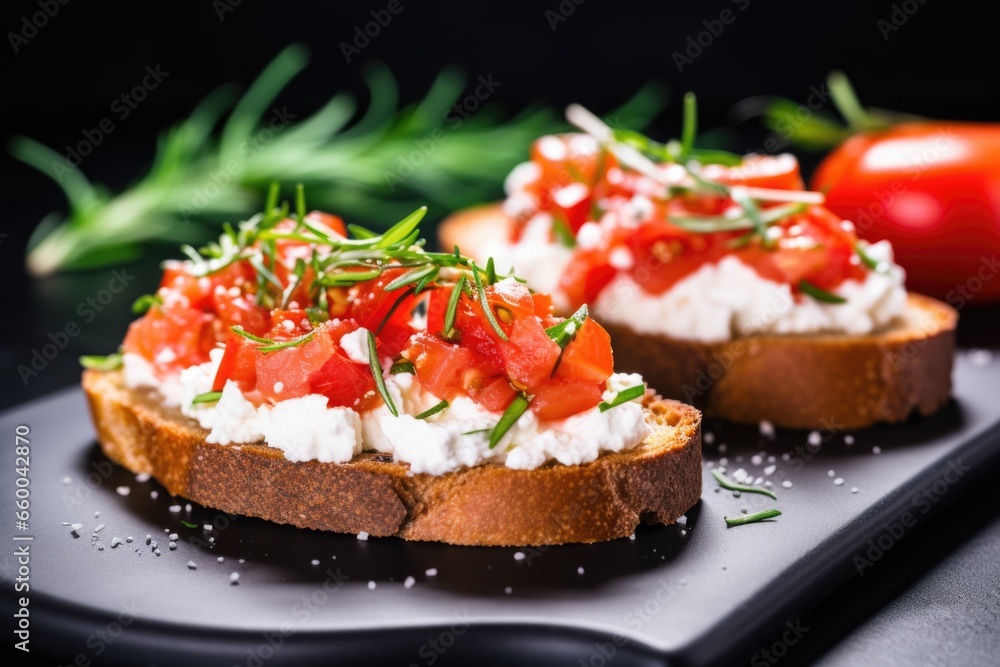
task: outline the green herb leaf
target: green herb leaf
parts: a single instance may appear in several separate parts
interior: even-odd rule
[[[180,523],[186,527],[190,529],[194,529],[198,527],[198,524],[189,522],[181,519]]]
[[[304,186],[302,183],[298,183],[296,187],[296,209],[297,221],[300,223],[304,223],[306,214],[306,206],[305,201]]]
[[[425,277],[434,275],[439,271],[439,267],[433,265],[422,267],[405,273],[389,283],[382,290],[389,292],[422,281]]]
[[[402,373],[414,374],[415,370],[414,365],[408,360],[403,359],[393,363],[390,369],[390,374],[394,375]]]
[[[746,515],[734,517],[724,517],[727,528],[749,524],[774,518],[782,514],[778,509],[769,509]]]
[[[398,417],[399,413],[387,388],[384,381],[377,351],[376,343],[376,339],[373,333],[369,330],[368,335],[368,345],[370,368],[374,378],[378,391],[391,414]]]
[[[775,244],[774,239],[770,238],[768,234],[768,225],[763,219],[761,210],[753,200],[748,196],[740,194],[739,190],[732,191],[733,200],[742,207],[745,216],[750,220],[757,235],[760,237],[762,246],[766,248],[773,248]]]
[[[163,301],[161,296],[154,294],[147,294],[141,296],[134,301],[131,308],[133,313],[137,315],[143,315],[155,304],[162,304]]]
[[[508,341],[508,337],[499,325],[491,308],[486,295],[482,280],[479,274],[479,270],[473,262],[472,267],[472,271],[476,287],[479,303],[491,326],[501,340]]]
[[[588,307],[585,303],[572,315],[562,322],[546,329],[546,334],[554,341],[558,344],[561,349],[565,349],[568,344],[584,324],[589,315]]]
[[[617,393],[614,399],[609,402],[601,402],[598,407],[601,413],[640,397],[644,395],[646,391],[646,385],[642,384],[627,388]]]
[[[883,274],[888,274],[888,267],[886,263],[880,262],[871,257],[867,252],[865,247],[860,243],[856,243],[854,249],[862,263],[871,270]]]
[[[309,322],[315,325],[329,320],[329,316],[328,309],[314,306],[306,308],[306,311]]]
[[[443,338],[452,339],[454,335],[454,325],[459,301],[466,283],[466,275],[463,273],[459,278],[458,282],[453,286],[446,309],[443,327],[441,334]]]
[[[824,290],[814,285],[803,279],[798,282],[799,289],[804,293],[821,302],[833,304],[843,304],[847,301],[845,298]]]
[[[240,336],[248,339],[252,341],[266,345],[274,345],[276,341],[254,335],[248,332],[240,325],[234,325],[230,327],[232,332]]]
[[[192,404],[211,403],[217,402],[222,396],[222,391],[209,391],[195,396],[192,400]]]
[[[565,221],[561,216],[554,216],[552,223],[553,234],[560,243],[566,247],[573,248],[576,246],[576,240],[574,235]]]
[[[697,132],[697,105],[696,96],[691,92],[687,92],[684,96],[682,133],[681,138],[681,159],[684,160],[688,158],[694,146],[694,143]]]
[[[257,351],[264,353],[275,351],[286,348],[298,346],[303,344],[310,340],[316,334],[317,330],[313,328],[313,330],[301,336],[291,340],[279,342],[274,342],[269,345],[265,345],[257,348]]]
[[[750,493],[756,493],[768,496],[776,500],[777,496],[774,492],[766,488],[739,484],[731,480],[725,475],[717,469],[712,469],[712,474],[721,487],[729,490]]]
[[[404,302],[414,293],[413,290],[407,290],[400,294],[374,330],[374,334],[377,336],[392,317],[395,312],[403,302]],[[387,287],[385,291],[389,291]]]
[[[489,443],[489,448],[493,449],[516,422],[529,406],[529,400],[525,394],[521,393],[515,398],[507,408],[494,428],[491,433]]]
[[[105,356],[93,355],[88,355],[80,356],[78,360],[81,366],[88,369],[102,371],[110,371],[118,369],[123,366],[123,358],[121,353],[114,353]]]
[[[411,235],[412,232],[416,230],[420,222],[426,214],[427,210],[427,206],[422,206],[408,215],[382,235],[374,247],[381,248],[386,248],[402,241]]]
[[[447,408],[449,404],[447,400],[443,400],[439,402],[439,403],[425,411],[415,415],[415,419],[425,419],[429,417],[442,411]]]
[[[482,433],[489,433],[493,429],[485,428],[484,429],[480,429],[467,431],[462,433],[461,435],[472,435]]]
[[[364,240],[371,239],[378,237],[378,233],[361,226],[354,224],[348,224],[347,229],[352,236],[356,239],[360,239]]]
[[[497,281],[497,277],[493,258],[489,257],[486,265],[487,285],[494,285]]]

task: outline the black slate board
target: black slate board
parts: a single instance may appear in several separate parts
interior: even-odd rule
[[[17,536],[32,535],[30,570],[31,649],[67,663],[251,665],[357,663],[430,665],[461,662],[602,665],[614,654],[614,664],[708,664],[750,655],[756,642],[810,607],[861,567],[878,567],[879,549],[893,549],[902,533],[954,501],[1000,462],[1000,361],[962,352],[955,363],[955,401],[933,417],[851,433],[824,431],[817,451],[804,431],[781,431],[770,441],[756,429],[707,420],[705,493],[684,526],[640,528],[634,540],[534,549],[456,547],[305,531],[243,517],[231,518],[168,496],[155,481],[142,481],[107,462],[96,446],[81,392],[75,388],[0,415],[0,433],[9,444],[1,450],[0,503],[3,507],[0,612],[9,624],[16,605],[14,543],[14,433],[19,423],[31,427],[31,528]],[[740,467],[776,482],[777,499],[718,491],[708,469],[725,456],[729,473]],[[726,530],[722,516],[777,506],[784,514],[776,521]],[[176,550],[169,550],[166,530],[180,534]],[[76,539],[62,522],[85,524]],[[768,455],[776,457],[774,474],[763,476]],[[159,544],[160,557],[145,542],[147,533]],[[763,464],[754,466],[750,458],[763,450]],[[113,537],[134,541],[111,548]]]

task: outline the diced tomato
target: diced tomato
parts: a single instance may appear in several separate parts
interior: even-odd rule
[[[719,241],[715,235],[689,233],[666,221],[653,221],[640,227],[626,240],[635,258],[630,275],[644,290],[652,294],[659,294],[668,290],[681,279],[699,268],[708,261],[714,260],[713,252]]]
[[[500,348],[508,376],[515,386],[532,391],[550,377],[561,351],[558,345],[548,336],[538,320],[532,316],[515,320],[508,334],[509,341],[500,341]]]
[[[539,419],[543,421],[562,419],[592,408],[600,402],[603,391],[599,385],[560,378],[556,378],[545,383],[536,389],[530,404],[530,409],[535,412]]]
[[[543,319],[552,315],[554,309],[551,295],[544,293],[532,293],[532,298],[534,306],[534,314]]]
[[[181,306],[166,307],[155,305],[143,317],[131,323],[123,344],[125,352],[139,354],[163,371],[177,370],[209,361],[209,351],[215,346],[215,337],[212,329],[210,316],[198,309]]]
[[[271,316],[268,309],[257,305],[254,295],[241,293],[235,296],[230,295],[227,291],[223,290],[211,296],[215,312],[218,316],[219,338],[225,339],[226,330],[233,326],[238,325],[251,334],[262,336],[271,328]]]
[[[495,412],[503,412],[515,398],[518,392],[505,376],[494,376],[486,381],[479,389],[469,388],[468,390],[471,397],[485,409]]]
[[[448,342],[430,334],[418,334],[412,340],[404,355],[413,363],[418,378],[425,388],[437,397],[449,400],[463,389],[466,369],[474,367],[474,354],[470,349]]]
[[[409,324],[413,310],[417,304],[416,298],[402,289],[385,292],[384,287],[404,274],[407,269],[390,269],[383,272],[378,278],[360,283],[351,289],[347,312],[347,316],[356,320],[360,326],[373,332],[381,326],[377,336],[385,354],[395,358],[406,346],[413,331]]]
[[[606,381],[613,371],[613,357],[610,336],[601,325],[589,317],[563,351],[562,358],[555,374],[556,377],[586,382],[598,385]]]
[[[598,295],[612,280],[616,276],[618,271],[610,263],[609,252],[606,248],[578,250],[560,280],[560,287],[567,296],[573,309],[577,308],[584,303],[592,303]]]
[[[305,218],[306,222],[312,224],[318,223],[333,231],[342,237],[346,237],[346,227],[343,221],[339,216],[315,210],[308,213]]]
[[[308,341],[299,345],[264,353],[258,351],[256,361],[257,388],[263,397],[276,402],[284,399],[301,397],[310,393],[310,380],[336,352],[335,345],[329,336],[318,333]]]
[[[335,352],[326,361],[310,378],[309,383],[310,392],[328,396],[330,407],[337,406],[351,407],[361,412],[379,401],[376,390],[375,380],[369,367],[352,361],[340,352]]]
[[[225,352],[213,383],[212,391],[222,391],[227,381],[231,379],[245,392],[251,391],[256,388],[256,364],[258,353],[256,349],[257,345],[251,341],[230,331],[226,345]]]

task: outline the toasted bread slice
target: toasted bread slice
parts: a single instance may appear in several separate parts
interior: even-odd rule
[[[442,542],[464,545],[520,546],[602,541],[631,535],[641,520],[670,524],[696,504],[702,492],[700,413],[690,406],[648,395],[644,403],[655,431],[642,443],[626,453],[605,453],[592,463],[571,466],[549,463],[535,470],[516,470],[492,463],[441,475],[408,474],[409,466],[380,453],[366,452],[347,464],[288,461],[281,450],[260,444],[223,446],[204,442],[209,433],[176,409],[165,409],[154,391],[133,391],[124,386],[122,371],[103,372],[88,370],[82,376],[101,448],[108,457],[135,473],[150,473],[171,493],[226,512],[257,517],[304,528]]]
[[[928,415],[944,405],[950,396],[957,313],[952,307],[928,297],[909,294],[906,315],[886,329],[870,334],[762,335],[718,343],[705,343],[637,332],[621,324],[602,322],[612,337],[616,370],[641,372],[648,382],[664,395],[694,404],[709,415],[746,423],[767,420],[778,426],[794,428],[861,428],[880,422],[900,422],[916,411]],[[508,240],[513,221],[494,204],[460,212],[443,221],[438,234],[443,247],[459,246],[463,253],[483,260],[496,244]]]

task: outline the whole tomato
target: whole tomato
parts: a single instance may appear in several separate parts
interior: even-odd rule
[[[812,188],[826,193],[828,207],[844,218],[854,222],[861,237],[873,241],[888,239],[894,247],[897,262],[907,271],[907,288],[938,297],[959,307],[972,298],[977,302],[1000,300],[1000,135],[1000,125],[939,122],[905,122],[880,131],[871,131],[853,135],[826,157],[812,179]]]

